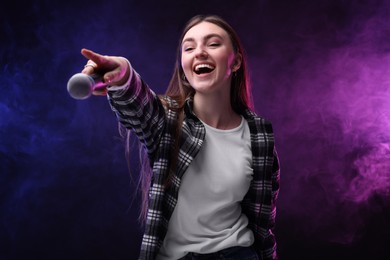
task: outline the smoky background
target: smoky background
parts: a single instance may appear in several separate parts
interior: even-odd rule
[[[96,97],[81,101],[72,99],[66,91],[67,79],[81,71],[86,61],[79,51],[85,47],[104,54],[126,56],[137,71],[156,93],[164,93],[173,69],[178,38],[184,23],[195,14],[218,14],[227,20],[240,35],[248,56],[255,107],[258,114],[272,121],[281,165],[281,188],[278,203],[276,233],[280,259],[347,259],[351,258],[388,259],[390,183],[390,3],[378,0],[364,1],[331,0],[309,1],[266,0],[231,2],[211,0],[207,1],[96,1],[92,4],[86,1],[41,1],[4,2],[0,4],[0,185],[0,259],[137,259],[143,227],[137,221],[139,206],[139,194],[135,193],[135,181],[139,170],[137,141],[132,139],[133,155],[130,174],[124,156],[124,144],[118,132],[116,119],[104,97]]]

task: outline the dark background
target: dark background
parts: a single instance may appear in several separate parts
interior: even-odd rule
[[[0,259],[136,259],[143,229],[137,221],[139,206],[131,175],[136,178],[138,169],[136,152],[129,175],[124,155],[124,146],[117,130],[117,122],[104,97],[93,97],[83,101],[71,99],[66,90],[67,79],[82,69],[86,61],[80,54],[81,48],[86,47],[103,54],[125,56],[156,92],[164,93],[173,69],[178,37],[185,22],[195,14],[217,13],[230,22],[242,38],[249,60],[256,111],[273,122],[282,171],[276,230],[280,259],[389,259],[390,208],[390,2],[385,0],[357,1],[314,0],[204,1],[52,1],[3,1],[0,5],[0,222]]]

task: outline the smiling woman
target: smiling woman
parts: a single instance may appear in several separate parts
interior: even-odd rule
[[[112,108],[117,115],[121,127],[126,128],[127,133],[134,132],[143,144],[147,155],[146,167],[142,175],[143,209],[141,213],[146,226],[139,259],[226,259],[277,259],[276,242],[272,230],[275,224],[276,202],[279,189],[279,163],[274,144],[274,137],[271,123],[253,112],[244,50],[235,31],[222,18],[215,16],[195,16],[188,22],[179,41],[175,70],[165,95],[158,96],[148,86],[124,57],[104,56],[83,48],[82,54],[97,66],[86,66],[82,72],[86,74],[101,73],[108,86],[104,91],[94,92],[95,95],[107,94]]]

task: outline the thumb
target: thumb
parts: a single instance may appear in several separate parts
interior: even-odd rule
[[[120,67],[119,67],[114,70],[108,72],[104,74],[104,82],[105,82],[111,85],[119,85],[117,84],[123,81],[124,73],[122,72]]]
[[[112,70],[105,73],[104,76],[104,81],[111,85],[115,85],[119,86],[125,84],[129,78],[130,74],[130,69],[128,61],[124,58],[120,57],[116,57],[118,66]]]

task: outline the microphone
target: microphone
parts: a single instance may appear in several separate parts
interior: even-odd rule
[[[99,88],[103,88],[108,86],[108,84],[104,83],[102,79],[102,76],[98,74],[89,75],[81,73],[76,73],[69,79],[67,85],[67,89],[71,97],[75,99],[79,99],[80,100],[89,98],[94,90]]]

